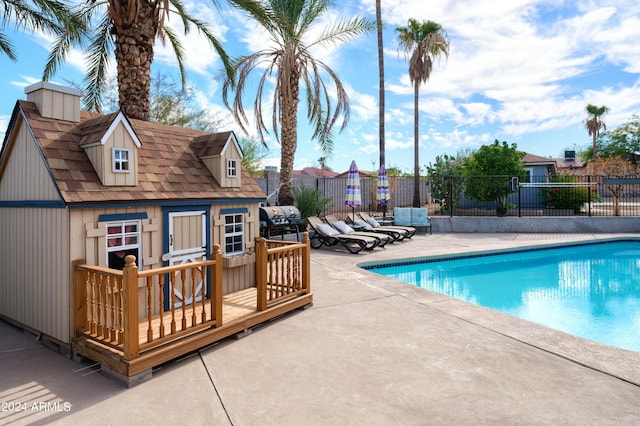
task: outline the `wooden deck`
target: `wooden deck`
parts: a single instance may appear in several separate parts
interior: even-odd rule
[[[99,362],[103,369],[130,384],[151,375],[151,368],[177,357],[196,350],[289,312],[312,304],[313,296],[310,290],[309,254],[310,244],[306,232],[302,243],[277,242],[260,239],[256,251],[256,286],[223,296],[221,289],[221,255],[217,246],[211,260],[138,272],[131,255],[124,269],[120,271],[74,262],[74,276],[76,319],[76,335],[72,343],[74,353]],[[187,305],[182,305],[174,298],[170,299],[170,309],[166,310],[162,297],[152,296],[156,289],[161,296],[166,288],[172,295],[174,287],[184,289],[187,282],[195,289],[195,277],[203,276],[206,268],[211,270],[205,277],[210,281],[208,297]],[[145,312],[138,313],[139,296],[146,307]]]
[[[250,288],[224,296],[223,297],[223,324],[242,320],[242,318],[251,314],[257,313],[257,288]],[[199,304],[185,306],[184,316],[180,307],[176,309],[178,312],[178,319],[174,325],[178,331],[186,331],[190,334],[194,332],[192,328],[197,326],[203,324],[202,318],[211,318],[211,305],[207,303],[203,305]],[[170,330],[172,326],[172,318],[168,315],[157,315],[152,320],[150,326],[148,320],[140,321],[138,326],[139,332],[139,341],[141,352],[145,352],[145,346],[149,340],[156,341],[164,337],[160,335],[160,329]],[[183,325],[183,322],[190,326]]]
[[[145,351],[148,321],[141,321],[138,326],[139,330],[141,353],[139,357],[127,362],[121,355],[121,351],[116,348],[93,339],[91,334],[74,339],[73,349],[76,353],[96,361],[123,376],[129,377],[137,375],[147,370],[177,357],[206,346],[238,333],[242,333],[257,325],[297,309],[312,305],[314,295],[310,294],[280,304],[261,312],[256,310],[257,288],[251,288],[225,296],[223,302],[223,323],[221,327],[212,328],[205,326],[201,328],[196,327],[187,329],[184,334],[171,337],[172,341],[154,349]],[[154,329],[159,329],[160,320],[158,316],[154,321]],[[190,318],[192,310],[190,306],[186,311]],[[165,326],[170,327],[169,319],[165,319]],[[160,339],[157,332],[154,337]]]

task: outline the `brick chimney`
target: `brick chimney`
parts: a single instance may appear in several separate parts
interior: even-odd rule
[[[75,122],[80,122],[80,101],[82,94],[81,90],[43,81],[31,85],[24,88],[27,95],[27,100],[35,103],[40,113],[43,117]]]

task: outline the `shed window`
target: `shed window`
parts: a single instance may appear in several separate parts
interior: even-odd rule
[[[118,148],[113,148],[112,152],[113,156],[112,163],[112,168],[113,172],[129,172],[130,168],[130,153],[128,149]]]
[[[225,255],[244,253],[244,222],[242,214],[225,215]]]
[[[125,264],[124,258],[128,255],[136,256],[136,264],[139,264],[140,242],[140,222],[136,221],[125,221],[121,222],[112,222],[107,224],[107,264],[109,268],[122,270]]]
[[[237,177],[237,160],[235,159],[228,159],[227,162],[227,177]]]

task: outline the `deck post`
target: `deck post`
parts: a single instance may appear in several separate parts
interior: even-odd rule
[[[221,327],[223,324],[223,316],[222,303],[223,299],[222,290],[222,274],[223,264],[222,255],[219,244],[214,244],[213,247],[212,259],[215,259],[214,272],[215,270],[214,287],[211,299],[215,305],[212,308],[212,315],[215,311],[215,321],[216,327]]]
[[[258,237],[256,237],[256,275],[257,297],[257,311],[263,311],[267,309],[267,252],[266,239]]]
[[[302,253],[302,286],[305,293],[310,294],[310,284],[311,280],[310,275],[310,243],[309,232],[303,232],[302,242],[305,246]]]
[[[85,263],[84,259],[72,261],[72,268],[74,299],[74,336],[79,337],[83,331],[80,330],[86,330],[87,316],[87,292],[86,283],[81,272],[77,270],[77,266]]]
[[[123,269],[123,293],[124,315],[123,321],[124,335],[124,358],[127,360],[133,360],[139,356],[139,340],[138,317],[138,269],[135,263],[136,259],[132,254],[125,257],[125,265]]]

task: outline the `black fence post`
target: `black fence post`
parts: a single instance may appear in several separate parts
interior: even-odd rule
[[[588,180],[588,216],[590,217],[592,216],[591,203],[591,184],[590,186],[591,180],[591,176],[589,175],[587,176]]]
[[[449,200],[449,205],[450,217],[452,218],[454,213],[453,210],[453,183],[453,176],[449,175],[449,192],[448,196]]]
[[[518,217],[522,217],[521,196],[521,188],[519,184],[518,186]]]

